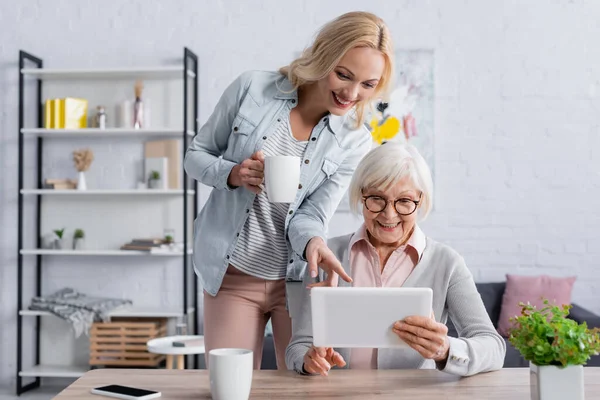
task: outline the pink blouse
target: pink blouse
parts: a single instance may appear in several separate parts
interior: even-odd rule
[[[425,248],[427,238],[417,225],[405,246],[400,247],[392,253],[382,271],[378,254],[374,247],[369,241],[364,223],[356,232],[349,243],[351,274],[353,281],[353,286],[362,287],[401,287],[417,264]],[[349,365],[351,369],[377,369],[377,349],[357,348],[351,350],[351,359]]]

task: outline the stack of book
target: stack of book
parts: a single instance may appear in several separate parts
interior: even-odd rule
[[[123,250],[150,251],[155,248],[161,248],[159,247],[167,242],[162,238],[142,238],[138,239],[134,239],[128,243],[122,245],[120,249]]]
[[[63,179],[46,179],[44,182],[44,188],[47,189],[76,189],[77,185],[77,180]]]

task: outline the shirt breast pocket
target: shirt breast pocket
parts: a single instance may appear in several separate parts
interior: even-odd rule
[[[234,120],[231,128],[231,132],[228,145],[228,149],[232,160],[239,163],[245,159],[246,150],[248,147],[250,139],[256,127],[253,123],[249,121],[239,114]]]
[[[332,177],[339,168],[339,163],[335,160],[324,158],[322,163],[309,189],[309,193],[313,193],[315,191],[324,183]]]

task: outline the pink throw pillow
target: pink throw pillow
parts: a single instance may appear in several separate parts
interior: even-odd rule
[[[523,276],[506,274],[506,287],[503,296],[500,314],[497,329],[499,334],[505,337],[509,337],[509,331],[513,324],[510,320],[510,318],[521,314],[521,308],[519,302],[530,303],[540,309],[544,306],[542,297],[548,299],[551,304],[561,305],[566,304],[571,304],[571,298],[572,290],[576,277],[553,277],[545,275],[537,276]]]

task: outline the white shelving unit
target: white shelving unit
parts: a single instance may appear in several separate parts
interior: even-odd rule
[[[126,196],[180,196],[184,193],[183,190],[175,189],[117,189],[113,190],[109,189],[94,189],[82,190],[56,189],[23,189],[19,192],[24,195],[62,196],[78,196],[85,197],[109,195]],[[187,190],[187,195],[195,195],[195,190]]]
[[[46,80],[58,79],[62,80],[95,79],[108,79],[112,80],[133,78],[146,80],[159,79],[181,79],[184,72],[184,68],[180,66],[167,66],[163,67],[143,67],[121,68],[93,69],[58,69],[36,68],[21,68],[21,73],[24,75]],[[196,72],[187,69],[186,73],[189,78],[196,78]]]
[[[89,370],[89,366],[69,366],[55,365],[39,364],[29,368],[19,371],[19,377],[51,378],[79,378]]]
[[[43,249],[21,249],[21,255],[33,255],[56,256],[123,256],[127,257],[134,256],[168,257],[179,257],[183,256],[183,252],[158,252],[154,253],[145,251],[131,250],[65,250]],[[194,254],[192,250],[188,248],[188,255]]]
[[[172,307],[168,308],[154,307],[124,307],[112,311],[108,313],[109,317],[137,317],[160,318],[176,318],[185,316],[181,309]],[[34,310],[22,310],[18,313],[22,316],[36,317],[41,316],[53,317],[54,315],[49,312]],[[195,312],[195,308],[191,307],[187,309],[186,314],[192,314]]]
[[[114,257],[134,260],[146,257],[157,257],[162,260],[181,258],[183,266],[183,307],[156,307],[137,304],[116,309],[109,313],[109,317],[160,318],[193,318],[190,335],[198,331],[197,315],[197,283],[190,257],[193,251],[190,247],[187,228],[197,213],[197,182],[189,180],[182,167],[183,189],[104,189],[72,190],[46,189],[42,187],[42,158],[44,141],[55,140],[69,141],[82,139],[107,140],[116,143],[123,139],[182,139],[184,150],[197,132],[198,84],[198,57],[188,49],[184,48],[183,60],[180,65],[92,69],[64,69],[44,68],[42,60],[24,51],[20,51],[19,68],[19,205],[18,228],[19,232],[18,267],[18,293],[17,312],[18,318],[17,357],[17,395],[40,386],[41,378],[78,378],[90,368],[86,365],[50,365],[40,361],[40,331],[42,318],[57,318],[52,313],[24,308],[23,284],[33,282],[24,280],[24,257],[35,261],[37,273],[35,296],[41,296],[42,260],[51,257],[83,257],[92,260],[96,257]],[[104,201],[104,196],[118,197],[110,201],[128,200],[130,205],[145,198],[158,198],[161,202],[181,198],[183,202],[183,233],[184,251],[172,252],[156,252],[112,249],[60,250],[35,248],[41,246],[40,218],[42,201],[54,199],[53,207],[59,201],[75,201],[87,199],[85,204],[98,204]],[[46,129],[42,127],[42,89],[44,82],[51,81],[60,88],[74,88],[82,80],[99,81],[141,80],[145,81],[166,80],[170,81],[179,80],[183,82],[182,129],[163,126],[139,129],[123,128]],[[24,147],[37,140],[37,187],[24,187]],[[31,101],[25,102],[24,83],[25,79],[37,81],[37,126],[25,127],[25,104],[32,105]],[[32,366],[23,356],[23,347],[31,348],[30,343],[23,344],[23,318],[34,319],[36,323],[34,356],[35,361]],[[24,235],[24,197],[32,197],[37,209],[36,237],[32,244],[31,236]],[[22,378],[36,378],[33,382],[25,384]],[[115,213],[114,227],[118,226],[119,214]],[[36,68],[26,68],[25,63],[33,63]],[[85,271],[92,279],[94,270]],[[170,105],[173,110],[179,110],[179,105]],[[192,212],[187,209],[188,204],[194,207]],[[96,84],[102,87],[104,82]],[[27,170],[32,171],[29,164]]]
[[[160,129],[156,128],[152,129],[148,128],[144,129],[114,128],[108,128],[102,129],[96,128],[74,129],[58,129],[36,128],[24,128],[20,130],[22,134],[28,136],[47,138],[62,138],[66,139],[83,138],[101,138],[105,137],[116,138],[126,138],[146,137],[156,139],[162,138],[167,139],[181,137],[181,130],[166,128]],[[191,130],[187,130],[187,135],[192,138],[195,133]]]

